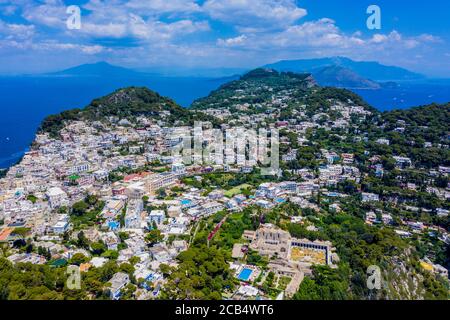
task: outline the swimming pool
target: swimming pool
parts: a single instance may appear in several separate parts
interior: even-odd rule
[[[248,280],[250,277],[253,271],[253,270],[246,268],[244,268],[239,274],[238,279],[242,281],[248,281]]]
[[[116,230],[120,227],[120,223],[119,223],[115,221],[111,221],[108,224],[108,228],[109,226],[110,230]]]
[[[182,201],[181,199],[181,204],[184,205],[190,205],[191,204],[191,200],[187,199],[183,199]]]

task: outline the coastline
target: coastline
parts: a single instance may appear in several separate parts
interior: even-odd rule
[[[73,89],[68,92],[64,89],[64,95],[59,95],[51,100],[47,100],[47,95],[54,95],[60,87],[62,80],[55,82],[44,82],[38,91],[28,80],[23,83],[23,79],[30,80],[30,77],[16,76],[13,83],[7,83],[0,92],[6,99],[3,104],[12,106],[4,112],[3,118],[4,124],[0,128],[0,167],[6,169],[16,164],[27,150],[35,137],[31,132],[36,132],[42,119],[51,114],[56,114],[64,110],[87,105],[91,100],[113,91],[116,88],[131,84],[142,85],[152,88],[166,96],[170,97],[187,108],[191,100],[207,95],[211,90],[217,89],[221,80],[214,85],[194,82],[186,86],[186,79],[175,82],[164,79],[163,83],[158,83],[157,79],[141,83],[130,80],[102,82],[102,86],[95,86],[87,77],[75,78],[71,77],[67,78],[75,81],[68,82],[63,81],[63,85]],[[350,88],[351,91],[363,97],[365,101],[381,112],[396,109],[405,109],[416,106],[434,103],[445,103],[450,101],[450,80],[432,79],[433,80],[410,82],[401,82],[401,87],[396,89],[364,89]],[[11,100],[7,95],[11,96],[11,88],[24,88],[29,94],[27,99]],[[171,89],[175,83],[186,90],[176,93]],[[192,93],[193,84],[202,88]],[[426,86],[420,90],[416,90],[417,84]],[[1,137],[11,137],[7,144]],[[28,119],[24,120],[23,114],[27,114]],[[11,77],[0,77],[2,81]],[[79,97],[79,92],[84,92],[83,96]],[[32,110],[23,106],[33,106]],[[46,77],[41,79],[53,79]]]
[[[0,158],[0,163],[2,164],[0,168],[0,171],[6,171],[10,169],[13,166],[19,163],[22,159],[26,152],[30,151],[30,147],[28,147],[24,149],[24,150],[16,152],[6,157],[2,158]],[[34,142],[34,137],[33,140]]]
[[[379,89],[363,88],[345,88],[363,97],[364,100],[381,112],[399,109],[407,109],[416,106],[434,103],[445,103],[442,96],[438,99],[434,99],[434,95],[427,97],[429,101],[422,101],[424,97],[410,96],[409,99],[404,96],[405,92],[402,91],[406,88],[403,86],[393,89],[389,89],[383,88]],[[0,155],[0,170],[7,170],[11,167],[20,162],[25,153],[29,151],[30,147],[36,136],[36,132],[35,132],[33,136],[25,148],[25,149],[8,154]],[[437,81],[441,87],[446,87],[447,82],[441,79],[434,81]],[[9,136],[15,141],[14,132],[8,132]],[[51,114],[57,113],[59,112],[53,112],[53,110],[49,110],[48,114],[44,115],[43,118]],[[379,93],[384,92],[384,98],[380,98]],[[38,131],[37,128],[33,128],[33,131]],[[403,82],[411,84],[416,82]],[[35,127],[39,127],[39,125],[32,125]],[[24,147],[19,145],[19,149]],[[408,101],[403,101],[404,99]]]

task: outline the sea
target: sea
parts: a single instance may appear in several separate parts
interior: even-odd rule
[[[106,95],[119,88],[130,86],[145,86],[163,95],[171,98],[184,107],[188,107],[195,99],[206,96],[221,85],[236,77],[216,78],[184,77],[168,77],[156,76],[129,78],[111,78],[78,76],[74,77],[66,76],[5,76],[0,78],[0,169],[6,168],[18,162],[29,147],[41,122],[46,116],[70,109],[84,107],[95,98]],[[450,80],[440,80],[415,81],[413,82],[400,82],[397,88],[373,90],[352,90],[360,95],[370,104],[381,111],[386,111],[394,109],[403,109],[433,103],[444,103],[450,101]]]

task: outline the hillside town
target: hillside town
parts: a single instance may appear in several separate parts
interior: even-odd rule
[[[205,291],[206,284],[196,286],[203,294],[191,297],[244,300],[285,299],[299,297],[303,283],[308,284],[325,271],[333,274],[348,269],[346,246],[338,227],[339,221],[345,226],[346,213],[363,224],[359,227],[386,235],[405,245],[405,252],[415,245],[421,270],[416,272],[428,275],[412,280],[418,284],[408,288],[408,280],[386,289],[385,297],[395,297],[393,292],[407,291],[410,295],[402,298],[427,298],[427,281],[440,281],[448,284],[448,269],[444,264],[450,240],[448,224],[450,190],[449,178],[450,168],[444,162],[427,167],[407,154],[390,155],[381,151],[390,146],[399,133],[408,130],[409,123],[397,121],[394,128],[382,132],[364,131],[379,115],[352,97],[338,98],[321,91],[309,78],[295,79],[305,85],[293,87],[254,82],[249,75],[236,83],[237,89],[222,94],[223,106],[213,95],[193,105],[200,112],[214,121],[200,121],[202,146],[212,145],[217,137],[211,131],[213,127],[224,132],[238,126],[248,130],[266,128],[279,132],[280,165],[273,176],[260,176],[261,164],[257,161],[240,161],[234,145],[225,149],[222,162],[183,161],[173,151],[180,152],[183,142],[195,136],[195,129],[187,125],[176,125],[169,122],[170,111],[161,111],[159,118],[143,115],[131,117],[109,116],[99,120],[81,119],[67,121],[57,136],[41,130],[36,136],[32,148],[0,181],[0,240],[4,257],[13,265],[28,263],[59,269],[72,265],[78,266],[82,280],[90,277],[88,273],[114,265],[113,272],[95,289],[86,289],[86,298],[133,299],[146,300],[150,299],[189,298],[189,294],[174,287],[173,275],[184,268],[192,250],[203,247],[219,251],[230,277],[218,280],[215,289]],[[406,260],[396,265],[391,262],[404,256],[399,252],[378,263],[389,265],[390,273],[403,274],[396,267],[416,263]],[[445,141],[424,141],[420,148],[448,152],[448,135]],[[308,99],[320,93],[326,97],[313,104]],[[378,240],[364,238],[364,244],[370,249]],[[251,99],[259,94],[265,96],[254,103]],[[213,280],[217,271],[209,271]],[[204,268],[199,261],[195,268]]]

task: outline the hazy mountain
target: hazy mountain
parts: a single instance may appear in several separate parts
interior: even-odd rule
[[[361,77],[375,81],[385,81],[406,80],[419,79],[424,78],[424,76],[399,67],[383,65],[377,62],[356,61],[343,57],[333,57],[331,58],[297,60],[284,60],[271,64],[266,65],[265,67],[272,68],[281,71],[304,72],[309,72],[313,73],[322,68],[332,66],[338,66],[346,68],[356,73]]]
[[[141,68],[137,69],[138,71],[155,73],[163,76],[174,77],[191,77],[216,78],[231,77],[242,74],[249,70],[244,68],[214,68],[192,67],[178,67],[161,67]]]
[[[161,77],[167,78],[171,77],[184,78],[212,78],[216,79],[223,78],[238,78],[240,74],[244,73],[247,69],[235,68],[199,68],[177,67],[161,67],[141,68],[133,69],[112,65],[106,62],[99,62],[97,63],[80,65],[64,70],[46,74],[44,75],[59,76],[79,76],[126,77]]]
[[[331,66],[328,66],[312,72],[314,79],[322,86],[342,87],[347,88],[379,89],[382,86],[376,82],[362,77],[355,72],[350,69],[340,66],[335,65]]]
[[[49,74],[49,75],[68,76],[86,76],[93,77],[91,76],[114,77],[129,77],[144,76],[147,74],[130,69],[122,67],[112,65],[106,62],[99,62],[97,63],[89,64],[85,64],[81,65],[61,71]]]

